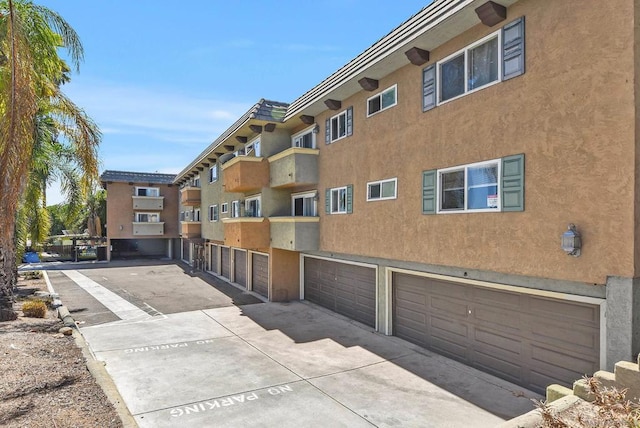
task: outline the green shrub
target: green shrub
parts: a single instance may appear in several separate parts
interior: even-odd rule
[[[43,275],[41,271],[27,271],[23,273],[24,278],[28,280],[31,279],[42,279],[43,277]]]
[[[26,317],[41,318],[45,318],[47,311],[47,307],[46,303],[41,300],[35,300],[31,301],[28,301],[22,304],[22,311]]]

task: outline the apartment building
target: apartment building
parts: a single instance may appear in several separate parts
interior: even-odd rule
[[[176,174],[164,174],[106,170],[100,177],[102,187],[107,190],[107,260],[118,259],[151,257],[156,258],[174,258],[179,244],[178,215],[178,187],[173,184]]]
[[[387,334],[394,335],[540,392],[550,383],[568,383],[623,359],[634,359],[640,349],[639,241],[637,127],[638,36],[634,21],[639,6],[632,0],[566,2],[531,0],[436,0],[290,104],[261,100],[174,178],[181,189],[182,211],[192,217],[182,223],[182,258],[193,264],[198,253],[202,268],[275,301],[305,299],[345,315]]]

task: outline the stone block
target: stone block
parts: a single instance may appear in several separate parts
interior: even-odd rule
[[[619,388],[628,388],[627,399],[636,401],[640,400],[640,371],[637,363],[625,361],[620,361],[615,364],[615,378]]]
[[[555,401],[566,396],[574,394],[571,389],[561,385],[553,384],[546,387],[546,403],[550,403]]]
[[[614,373],[606,371],[599,371],[595,373],[594,374],[594,378],[600,382],[603,388],[604,387],[609,387],[607,388],[615,387],[617,386],[616,381],[616,377]]]
[[[588,383],[585,379],[581,379],[574,382],[573,387],[573,394],[578,397],[588,402],[593,402],[595,398],[594,394],[591,393]]]

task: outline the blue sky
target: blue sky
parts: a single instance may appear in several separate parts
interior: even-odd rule
[[[193,0],[184,2],[137,0],[90,1],[84,0],[34,0],[62,15],[79,34],[85,49],[85,59],[80,71],[63,90],[98,123],[104,135],[100,149],[101,169],[177,173],[260,98],[291,102],[427,5],[429,0],[384,1],[380,0],[254,1]],[[48,205],[62,202],[58,187],[54,184],[48,193]]]

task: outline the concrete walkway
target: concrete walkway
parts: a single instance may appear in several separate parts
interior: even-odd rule
[[[368,328],[311,304],[296,302],[287,304],[267,303],[224,307],[112,322],[80,328],[97,360],[105,361],[106,369],[140,427],[206,426],[227,427],[263,426],[294,427],[491,427],[534,408],[529,398],[541,398],[525,389],[427,351],[400,339],[381,335]],[[82,283],[83,279],[72,274],[67,276]],[[91,287],[102,287],[93,280]]]

